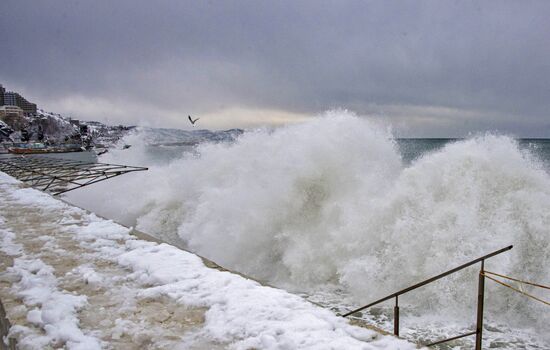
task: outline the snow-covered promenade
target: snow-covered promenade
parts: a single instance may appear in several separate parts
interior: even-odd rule
[[[206,267],[199,257],[171,246],[140,239],[131,234],[129,229],[30,188],[0,172],[0,297],[12,325],[10,336],[17,339],[19,349],[46,349],[51,348],[82,349],[364,349],[416,349],[414,345],[390,336],[382,336],[370,330],[350,325],[348,321],[287,292],[265,286],[232,273]]]

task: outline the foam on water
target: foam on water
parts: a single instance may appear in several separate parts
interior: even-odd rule
[[[486,269],[550,285],[550,177],[542,164],[508,136],[484,135],[451,143],[408,164],[403,162],[393,137],[385,127],[347,112],[335,111],[307,123],[285,127],[272,131],[260,130],[244,133],[233,143],[209,143],[196,145],[196,152],[182,154],[162,164],[143,159],[147,145],[140,143],[139,135],[132,136],[132,149],[107,153],[101,161],[141,165],[154,164],[148,172],[129,175],[72,193],[69,199],[99,212],[170,240],[180,239],[191,249],[225,266],[287,288],[314,293],[328,284],[350,292],[356,303],[370,301],[497,249],[513,244],[514,250],[487,261]],[[471,318],[476,302],[477,268],[471,268],[442,280],[435,286],[419,290],[406,296],[405,301],[429,312],[437,311],[452,319]],[[533,327],[542,333],[550,320],[546,307],[488,281],[488,318],[517,326]]]

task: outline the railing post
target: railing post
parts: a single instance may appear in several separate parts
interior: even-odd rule
[[[483,319],[484,299],[484,259],[481,262],[481,267],[479,275],[478,294],[477,316],[476,331],[476,341],[475,350],[481,350],[482,348]]]
[[[394,334],[395,336],[399,336],[399,311],[398,300],[398,296],[397,294],[395,298],[394,317]]]
[[[477,313],[477,321],[475,330],[461,335],[428,344],[425,346],[431,346],[443,343],[449,341],[462,338],[468,336],[476,335],[476,350],[481,350],[482,345],[483,323],[484,295],[484,283],[485,279],[484,270],[484,260],[500,254],[513,248],[511,244],[510,246],[506,247],[483,256],[428,279],[382,298],[369,304],[363,306],[348,312],[342,315],[343,317],[347,317],[353,314],[385,301],[390,300],[395,297],[394,318],[394,335],[399,337],[399,313],[398,296],[433,282],[442,278],[465,268],[481,262],[481,268],[479,276]]]

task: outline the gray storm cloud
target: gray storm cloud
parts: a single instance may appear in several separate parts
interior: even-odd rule
[[[52,110],[75,111],[87,117],[130,123],[148,122],[160,126],[182,126],[188,114],[226,115],[224,122],[213,126],[244,126],[271,122],[268,113],[258,113],[257,119],[232,117],[226,111],[250,110],[286,112],[289,116],[310,115],[331,108],[349,108],[361,114],[373,113],[388,120],[405,136],[459,136],[482,130],[497,130],[523,136],[550,136],[550,6],[548,2],[466,1],[349,1],[253,2],[237,1],[215,2],[167,1],[49,1],[5,0],[0,3],[0,30],[4,49],[0,57],[0,82],[13,89],[20,89],[30,98]]]

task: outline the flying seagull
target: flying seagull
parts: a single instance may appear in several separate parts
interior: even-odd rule
[[[188,118],[192,125],[194,126],[196,121],[197,121],[201,118],[197,118],[193,120],[189,114]]]

